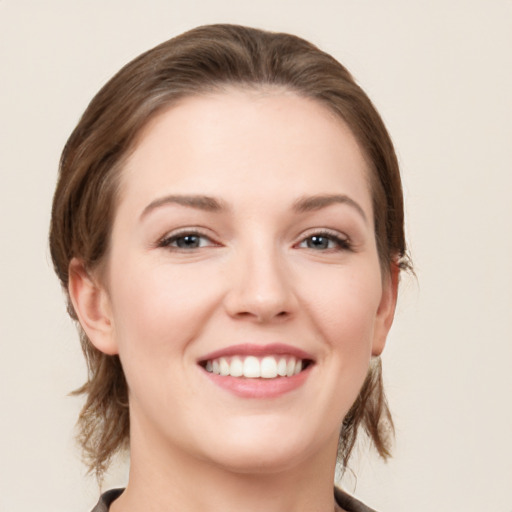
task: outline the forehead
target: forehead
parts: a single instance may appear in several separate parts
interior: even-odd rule
[[[185,98],[152,118],[140,133],[135,147],[121,173],[121,196],[134,195],[147,199],[157,191],[177,193],[204,193],[237,197],[237,193],[251,190],[255,196],[261,193],[284,197],[288,193],[304,194],[304,189],[311,188],[311,193],[330,193],[333,186],[352,189],[353,194],[368,196],[368,166],[357,141],[349,128],[340,118],[320,102],[283,89],[270,88],[260,89],[230,88],[220,92]]]

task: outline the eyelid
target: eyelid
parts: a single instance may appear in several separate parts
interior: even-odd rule
[[[325,237],[333,241],[338,244],[338,249],[327,249],[327,251],[338,250],[352,250],[353,246],[352,242],[349,236],[339,231],[328,228],[313,228],[302,233],[298,241],[293,245],[295,246],[300,245],[309,238],[316,236],[321,237]]]
[[[195,236],[207,239],[210,243],[207,245],[213,247],[221,245],[215,241],[211,234],[207,233],[204,229],[197,227],[184,227],[167,233],[158,239],[155,245],[155,247],[187,252],[193,249],[184,249],[177,247],[171,245],[174,241],[182,237],[189,236]],[[200,247],[195,249],[202,248]]]

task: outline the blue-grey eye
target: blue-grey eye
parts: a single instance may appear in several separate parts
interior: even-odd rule
[[[332,248],[336,245],[332,240],[325,236],[314,235],[309,237],[305,241],[307,247],[311,249],[322,250]]]
[[[178,234],[166,237],[159,242],[159,247],[171,249],[190,250],[201,248],[213,245],[215,245],[207,236],[200,233],[188,232]]]
[[[176,247],[184,249],[197,248],[201,246],[202,238],[205,238],[198,235],[192,234],[187,235],[179,236],[174,239],[174,244]]]
[[[342,238],[334,234],[326,233],[319,233],[306,237],[300,242],[299,247],[318,251],[335,250],[351,250],[351,245],[348,239]]]

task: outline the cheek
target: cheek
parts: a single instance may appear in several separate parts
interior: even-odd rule
[[[327,412],[320,416],[326,429],[331,433],[338,430],[343,419],[357,398],[367,374],[371,358],[376,316],[381,296],[380,273],[369,266],[362,271],[353,272],[341,268],[329,270],[324,274],[317,272],[314,287],[310,281],[303,281],[303,292],[308,287],[309,293],[303,295],[303,307],[307,310],[308,324],[322,344],[317,370],[322,375],[314,392],[314,400],[320,409]]]
[[[134,270],[114,273],[111,281],[115,294],[112,298],[116,337],[121,356],[136,352],[138,357],[155,359],[163,355],[183,350],[190,339],[197,335],[201,325],[199,318],[208,315],[215,300],[212,292],[197,275],[194,279],[187,279],[187,272],[170,272],[162,266]],[[124,275],[131,275],[132,279],[125,279]]]
[[[160,267],[154,267],[122,272],[113,273],[111,281],[115,294],[112,298],[113,311],[115,323],[115,334],[119,355],[128,384],[132,406],[146,411],[146,413],[157,418],[161,407],[172,409],[176,406],[176,396],[184,397],[193,390],[182,387],[183,377],[189,374],[196,365],[189,349],[200,334],[205,319],[209,316],[214,299],[208,287],[200,286],[196,280],[186,278],[187,272],[172,273]],[[132,279],[125,279],[124,275],[131,275]]]
[[[376,272],[373,267],[369,267],[360,272],[352,272],[341,270],[316,280],[315,287],[315,293],[310,293],[309,307],[313,321],[332,351],[337,353],[348,367],[355,359],[366,363],[371,356],[371,352],[376,318],[381,296],[381,283],[380,272]]]

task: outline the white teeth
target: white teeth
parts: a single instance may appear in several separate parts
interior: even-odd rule
[[[253,356],[250,356],[245,359],[243,366],[243,376],[249,378],[259,378],[261,375],[260,364],[257,358]]]
[[[294,375],[295,367],[296,362],[294,358],[292,358],[288,360],[287,365],[287,369],[286,373],[287,377],[290,377]]]
[[[290,356],[266,356],[260,359],[254,356],[248,356],[246,357],[238,356],[232,357],[222,357],[218,359],[208,360],[205,365],[205,370],[218,375],[225,376],[252,378],[260,378],[271,379],[279,377],[291,377],[301,372],[303,368],[303,361]]]
[[[283,357],[281,357],[277,365],[277,374],[280,376],[286,376],[287,374],[287,362],[285,358]]]
[[[230,368],[230,375],[234,377],[239,377],[243,375],[243,370],[244,364],[241,358],[236,356],[232,358]]]
[[[226,358],[220,358],[219,362],[220,370],[220,375],[225,376],[229,375],[230,373],[230,366]]]
[[[261,378],[273,378],[277,377],[277,364],[275,358],[270,356],[262,358],[261,365]]]

